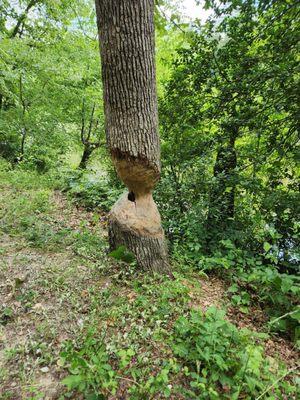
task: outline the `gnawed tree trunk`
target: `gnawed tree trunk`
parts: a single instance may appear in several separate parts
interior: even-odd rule
[[[160,176],[160,148],[158,132],[158,119],[155,74],[154,47],[154,24],[153,20],[154,0],[124,0],[120,1],[110,0],[96,0],[96,8],[101,54],[107,141],[113,162],[120,178],[128,188],[129,193],[124,193],[111,210],[109,222],[109,235],[110,245],[113,250],[121,245],[126,245],[127,249],[133,252],[139,265],[145,269],[160,272],[169,271],[166,245],[159,213],[152,197],[152,192]]]

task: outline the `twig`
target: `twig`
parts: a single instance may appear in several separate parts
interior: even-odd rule
[[[294,310],[283,315],[277,318],[276,319],[269,322],[269,325],[271,325],[280,320],[286,317],[287,316],[291,315],[299,311],[300,311],[300,308],[299,308],[295,310]]]
[[[178,29],[185,34],[187,33],[186,31],[182,29],[180,25],[178,24],[173,20],[168,18],[164,11],[162,10],[158,4],[157,5],[156,3],[157,7],[163,16],[166,21],[170,22]]]
[[[290,369],[283,375],[273,382],[273,384],[266,388],[255,400],[259,400],[260,399],[270,390],[274,387],[275,387],[276,384],[283,379],[293,371],[299,368],[299,365],[297,365],[297,366]]]
[[[117,379],[128,381],[133,383],[140,387],[141,387],[143,386],[136,381],[132,379],[120,376],[116,376]]]

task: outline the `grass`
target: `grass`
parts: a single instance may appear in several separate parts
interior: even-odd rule
[[[127,264],[110,259],[106,255],[107,238],[105,219],[75,206],[56,191],[57,183],[53,177],[20,170],[11,171],[3,164],[0,173],[1,190],[0,227],[1,238],[0,249],[1,260],[0,265],[1,302],[0,317],[0,399],[42,399],[46,397],[53,399],[164,399],[231,399],[235,398],[254,399],[271,386],[263,398],[296,398],[296,369],[293,374],[287,374],[288,368],[295,368],[296,353],[290,343],[279,341],[269,335],[253,334],[250,323],[246,332],[229,322],[225,311],[230,305],[222,282],[179,265],[175,266],[174,280],[161,276],[151,276],[138,270],[134,263]],[[290,364],[286,366],[277,356],[283,346],[290,351]],[[265,339],[272,344],[272,352],[265,350]],[[229,357],[223,357],[224,344]]]

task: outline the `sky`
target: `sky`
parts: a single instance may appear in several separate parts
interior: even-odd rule
[[[202,23],[204,23],[211,13],[211,10],[204,10],[203,6],[205,1],[206,0],[200,0],[200,5],[196,5],[196,0],[173,0],[173,5],[180,10],[181,14],[186,16],[186,22],[193,20],[197,18],[201,20]],[[18,12],[19,6],[19,1],[17,0],[9,0],[11,1],[11,5],[13,5]],[[171,12],[166,9],[165,12],[167,16],[170,16]],[[10,27],[10,22],[8,22],[8,27]]]
[[[209,15],[210,15],[211,11],[203,9],[204,2],[205,1],[201,1],[202,5],[196,5],[196,1],[194,0],[181,0],[181,8],[183,12],[188,18],[189,19],[193,19],[197,18],[201,19],[202,22],[205,22]]]

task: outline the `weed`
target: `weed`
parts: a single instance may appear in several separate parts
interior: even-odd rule
[[[252,399],[257,397],[271,381],[275,381],[277,376],[270,373],[270,364],[264,355],[263,346],[259,344],[259,339],[265,338],[265,335],[254,333],[246,329],[239,329],[225,319],[225,312],[212,306],[205,314],[193,311],[186,317],[180,317],[176,322],[171,344],[175,355],[179,357],[184,373],[189,378],[190,388],[186,392],[191,398],[204,399],[217,399],[221,398],[234,399],[243,398]],[[294,393],[297,388],[287,383],[279,383],[272,388],[275,396],[280,396],[283,390],[286,394]]]
[[[103,338],[95,336],[95,331],[89,330],[83,343],[74,348],[71,342],[65,344],[65,348],[61,355],[61,364],[63,365],[67,363],[70,374],[61,382],[68,387],[69,391],[74,390],[84,394],[89,398],[109,393],[115,393],[117,385],[117,381],[115,377],[115,373],[109,361],[109,358],[105,346],[103,342]]]

